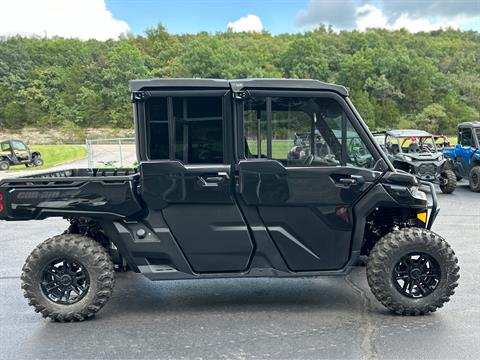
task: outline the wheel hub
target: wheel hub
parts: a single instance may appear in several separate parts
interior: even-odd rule
[[[411,278],[416,280],[420,277],[422,272],[421,273],[421,269],[417,268],[413,268],[410,272],[410,276]]]
[[[402,295],[413,298],[421,298],[429,295],[436,289],[441,279],[441,270],[439,264],[433,256],[425,253],[418,252],[408,254],[402,257],[395,265],[392,273],[392,277],[395,287]]]
[[[60,282],[63,286],[67,286],[72,284],[72,280],[73,281],[71,276],[69,275],[64,275],[60,278]]]

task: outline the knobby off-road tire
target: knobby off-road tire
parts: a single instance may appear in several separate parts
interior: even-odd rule
[[[457,181],[455,173],[451,170],[444,170],[440,176],[447,181],[446,182],[445,184],[440,183],[440,188],[442,192],[447,194],[451,193],[455,190],[457,183]]]
[[[475,192],[480,192],[480,166],[475,166],[470,170],[469,179],[469,185],[471,190]]]
[[[36,312],[40,312],[44,318],[48,317],[58,322],[73,321],[82,321],[92,316],[104,306],[111,296],[114,285],[114,273],[113,264],[106,250],[98,243],[92,239],[78,234],[62,234],[48,239],[36,247],[29,256],[24,264],[21,278],[24,295],[28,300],[29,305],[33,306]],[[81,298],[71,304],[64,304],[55,302],[48,297],[45,291],[45,270],[52,268],[48,265],[59,259],[66,259],[74,264],[80,264],[85,271],[88,284]],[[54,272],[62,273],[62,266]],[[55,279],[60,279],[60,275],[55,275]],[[48,277],[50,272],[46,271]]]
[[[44,165],[44,160],[37,156],[33,158],[33,163],[35,167],[39,167]]]
[[[436,310],[448,302],[458,284],[459,274],[458,260],[454,252],[445,240],[437,234],[426,229],[414,228],[405,228],[400,230],[396,230],[386,235],[377,242],[370,254],[367,266],[367,279],[372,292],[377,299],[387,308],[400,315],[422,315]],[[399,261],[415,253],[421,253],[432,262],[438,265],[438,271],[441,275],[433,290],[424,297],[411,297],[402,293],[394,278],[397,273]],[[414,270],[409,273],[413,274]]]
[[[0,169],[1,171],[5,171],[9,169],[10,168],[10,164],[6,161],[0,161]]]

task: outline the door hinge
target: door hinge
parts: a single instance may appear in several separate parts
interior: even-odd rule
[[[146,91],[133,91],[131,97],[132,102],[143,101],[147,98],[148,95]]]
[[[232,95],[234,99],[243,100],[248,97],[250,97],[250,94],[248,90],[244,90],[240,91],[234,91],[232,94]]]

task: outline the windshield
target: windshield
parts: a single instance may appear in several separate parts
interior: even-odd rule
[[[476,128],[475,131],[476,135],[477,145],[478,147],[480,144],[480,128]]]

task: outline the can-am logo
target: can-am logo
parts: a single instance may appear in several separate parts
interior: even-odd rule
[[[43,200],[48,199],[57,198],[60,196],[60,192],[56,191],[55,192],[49,191],[51,192],[46,191],[48,192],[21,192],[17,193],[15,197],[16,197],[17,200]]]

